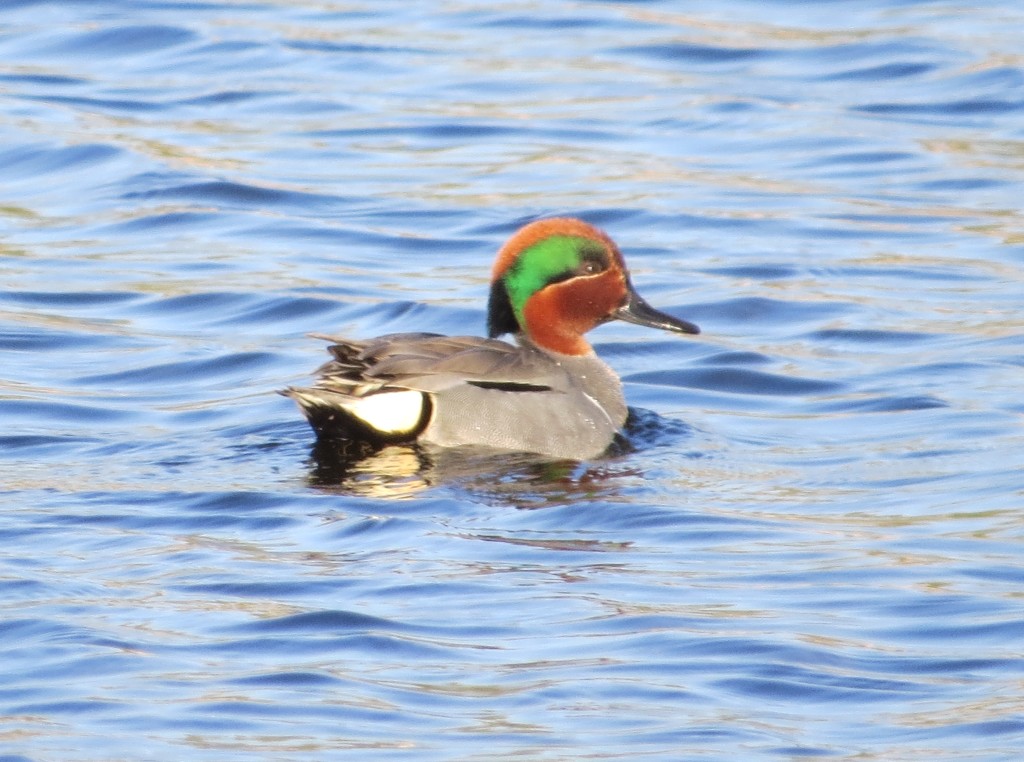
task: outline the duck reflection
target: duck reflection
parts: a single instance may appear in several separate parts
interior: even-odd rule
[[[309,483],[317,489],[334,493],[388,499],[406,499],[421,495],[426,490],[443,486],[472,494],[476,498],[526,509],[613,498],[645,478],[642,469],[624,457],[638,448],[638,438],[651,445],[652,416],[660,422],[665,420],[647,411],[634,411],[626,428],[627,436],[618,438],[603,458],[591,461],[554,460],[533,454],[474,448],[437,448],[421,445],[374,446],[366,442],[321,438],[311,451]]]

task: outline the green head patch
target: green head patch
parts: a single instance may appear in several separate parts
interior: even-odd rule
[[[530,297],[548,285],[580,275],[585,275],[606,269],[609,265],[605,248],[600,242],[582,236],[562,235],[552,235],[523,250],[503,277],[510,305],[520,327],[524,327],[524,308]]]

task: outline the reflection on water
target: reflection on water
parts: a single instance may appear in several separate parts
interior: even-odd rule
[[[324,440],[317,442],[312,451],[309,483],[314,487],[371,497],[388,498],[412,497],[428,488],[431,483],[426,474],[430,467],[430,461],[415,445],[398,445],[376,448],[366,443]]]
[[[665,419],[650,411],[632,409],[624,433],[605,457],[593,462],[555,461],[531,454],[461,448],[440,448],[418,445],[395,445],[379,447],[360,441],[321,439],[312,448],[309,484],[323,491],[385,499],[409,498],[442,485],[490,504],[529,508],[584,503],[597,499],[614,499],[622,487],[622,479],[641,479],[644,473],[636,464],[631,465],[628,454],[640,448],[664,446],[667,441],[677,440],[690,430],[683,423]]]

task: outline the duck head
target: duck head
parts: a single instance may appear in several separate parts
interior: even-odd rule
[[[698,326],[653,309],[633,288],[621,254],[614,242],[601,230],[581,220],[572,218],[554,218],[533,222],[520,229],[500,250],[493,268],[488,314],[488,333],[491,338],[507,333],[523,333],[540,348],[566,355],[584,355],[593,351],[582,335],[600,324],[615,319],[678,333],[698,334]]]

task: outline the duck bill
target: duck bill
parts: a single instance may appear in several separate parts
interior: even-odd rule
[[[626,302],[613,313],[612,317],[627,322],[643,326],[680,333],[691,334],[700,334],[700,328],[694,324],[659,311],[650,306],[645,300],[630,287],[628,290]]]

